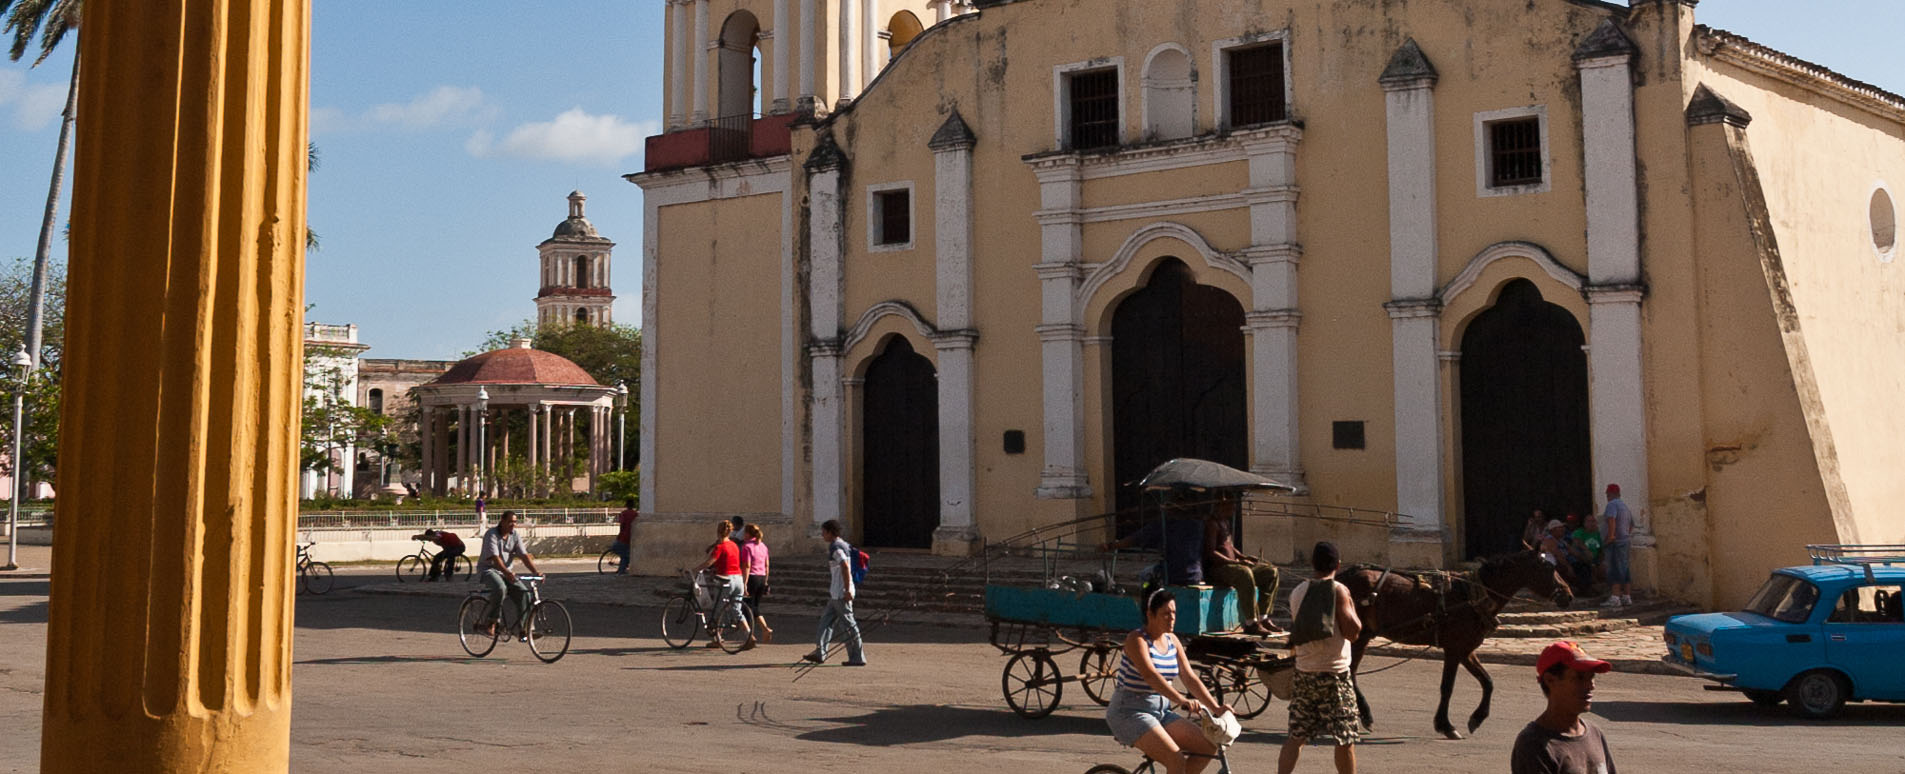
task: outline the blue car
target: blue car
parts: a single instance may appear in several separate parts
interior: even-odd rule
[[[1663,660],[1683,672],[1719,683],[1709,690],[1738,690],[1757,705],[1772,707],[1784,700],[1800,718],[1824,718],[1836,715],[1847,701],[1905,702],[1905,546],[1808,546],[1815,564],[1775,570],[1740,612],[1676,616],[1665,625],[1664,637],[1668,652]]]

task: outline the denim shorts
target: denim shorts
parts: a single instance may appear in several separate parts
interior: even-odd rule
[[[1631,582],[1631,573],[1629,561],[1629,554],[1630,544],[1625,542],[1607,544],[1604,549],[1607,566],[1607,581],[1612,584],[1625,584]]]
[[[1116,741],[1123,746],[1132,746],[1153,728],[1163,728],[1183,718],[1170,709],[1168,700],[1159,693],[1138,693],[1119,688],[1114,691],[1106,710],[1105,717]]]

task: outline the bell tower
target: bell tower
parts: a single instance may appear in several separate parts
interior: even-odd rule
[[[539,292],[536,297],[538,325],[589,324],[603,326],[612,324],[611,256],[614,243],[599,234],[585,216],[586,195],[574,190],[568,197],[568,216],[555,227],[552,237],[538,245],[540,272]]]

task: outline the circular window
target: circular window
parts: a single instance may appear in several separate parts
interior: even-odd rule
[[[1885,188],[1879,187],[1872,194],[1869,212],[1871,232],[1874,247],[1882,261],[1889,261],[1894,257],[1897,243],[1897,216],[1894,202]]]

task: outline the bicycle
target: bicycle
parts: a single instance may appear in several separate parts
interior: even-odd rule
[[[420,540],[419,552],[399,559],[396,568],[396,574],[399,582],[407,582],[423,578],[437,555],[429,551],[427,539],[413,536],[413,539]],[[466,553],[449,562],[443,569],[445,575],[444,580],[452,580],[458,572],[466,576],[473,577],[475,572],[474,562]]]
[[[315,595],[323,595],[333,588],[334,580],[333,571],[327,563],[316,561],[311,557],[309,550],[316,543],[308,542],[297,546],[296,568],[300,589]]]
[[[598,559],[597,569],[599,574],[612,574],[621,570],[621,554],[612,546],[603,552]]]
[[[502,611],[491,604],[483,589],[472,590],[458,609],[458,636],[463,649],[472,656],[479,658],[487,656],[508,632],[518,632],[520,639],[527,642],[535,657],[545,663],[553,663],[565,655],[570,646],[572,637],[572,620],[565,606],[559,601],[542,599],[539,584],[546,579],[541,575],[517,575],[518,579],[528,584],[531,602],[528,614],[530,624],[525,628],[519,620],[511,620],[515,605],[502,604]],[[500,602],[508,602],[506,593]]]
[[[1116,764],[1100,764],[1087,770],[1084,774],[1162,774],[1163,769],[1149,755],[1144,755],[1139,765],[1134,769],[1127,769]],[[1218,745],[1216,755],[1207,755],[1185,752],[1186,757],[1212,759],[1218,762],[1217,774],[1231,774],[1227,756],[1227,745]],[[1205,712],[1201,711],[1192,717],[1202,716]]]
[[[728,586],[710,580],[713,576],[698,577],[694,574],[683,572],[688,588],[665,603],[662,615],[662,633],[664,641],[673,649],[682,649],[689,645],[705,630],[709,630],[707,609],[702,606],[699,591],[705,591],[715,600],[714,608],[718,611],[711,631],[723,651],[733,655],[744,649],[748,631],[738,599],[730,596]]]

